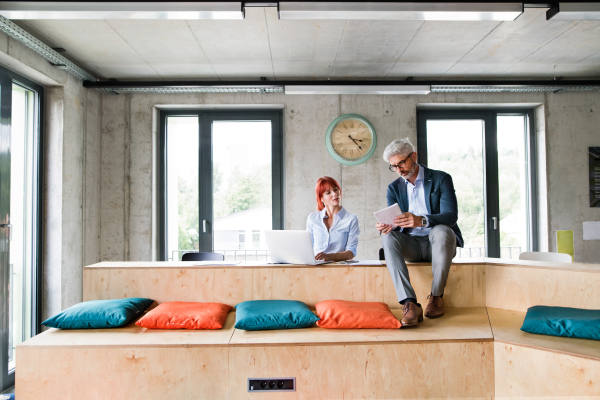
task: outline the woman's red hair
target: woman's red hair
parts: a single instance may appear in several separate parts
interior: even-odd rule
[[[327,189],[328,186],[332,189],[338,188],[341,194],[341,190],[340,186],[336,180],[328,176],[324,176],[317,180],[315,189],[317,205],[317,210],[320,211],[325,207],[321,200],[324,193]]]

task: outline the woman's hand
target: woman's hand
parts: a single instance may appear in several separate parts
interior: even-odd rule
[[[325,252],[320,252],[315,256],[315,260],[331,261],[331,259],[330,254],[324,253]]]
[[[377,223],[376,226],[377,229],[380,233],[387,234],[394,228],[392,225]]]

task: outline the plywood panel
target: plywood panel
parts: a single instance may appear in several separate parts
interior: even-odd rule
[[[258,347],[235,347],[230,349],[230,398],[241,399],[282,399],[282,393],[254,394],[246,392],[246,381],[247,377],[289,376],[296,377],[297,387],[296,392],[284,394],[287,399],[395,399],[418,398],[491,398],[493,394],[493,342],[471,342],[467,343],[439,343],[332,346],[290,346]]]
[[[517,311],[526,311],[530,306],[541,305],[571,307],[589,309],[600,309],[600,291],[591,289],[600,287],[600,273],[592,271],[573,271],[558,269],[549,269],[512,266],[486,265],[486,294],[488,307],[507,309]]]
[[[389,273],[386,267],[380,267],[378,268],[365,268],[365,302],[384,302],[384,275]]]
[[[149,271],[132,268],[126,268],[122,269],[109,270],[109,276],[110,282],[109,295],[111,299],[131,297],[141,297],[150,298],[160,303],[168,301],[194,301],[195,295],[196,271],[192,269],[171,269],[157,268]]]
[[[241,269],[219,268],[215,270],[214,293],[213,301],[222,303],[234,306],[243,301],[252,299],[252,269]]]
[[[214,290],[215,274],[215,270],[211,268],[212,269],[195,269],[195,282],[194,301],[201,302],[214,302]]]
[[[109,270],[105,269],[84,269],[83,274],[83,301],[99,300],[109,299]]]
[[[495,358],[495,377],[496,399],[509,398],[556,398],[586,398],[578,396],[589,396],[596,399],[600,397],[600,361],[562,354],[499,342],[494,342]]]
[[[511,344],[515,344],[527,347],[549,350],[554,352],[577,356],[592,359],[600,362],[600,342],[586,339],[569,338],[532,334],[524,332],[520,330],[525,317],[525,313],[516,311],[488,308],[488,313],[495,341],[500,341]]]
[[[364,301],[364,286],[365,274],[364,267],[331,268],[325,267],[314,267],[298,269],[278,268],[273,270],[273,299],[298,300],[303,302],[312,307],[319,301],[333,299],[356,301]]]
[[[269,300],[273,298],[273,269],[262,268],[252,269],[252,300]]]
[[[452,308],[443,317],[436,319],[426,319],[416,328],[386,329],[326,329],[315,327],[300,329],[264,331],[251,331],[235,330],[230,343],[234,345],[249,345],[314,344],[388,342],[463,341],[491,341],[493,338],[485,308]],[[401,319],[402,315],[401,310],[392,310],[396,317]]]
[[[456,307],[485,307],[485,288],[483,284],[485,279],[484,275],[485,271],[482,265],[474,264],[453,264],[449,273],[447,283],[444,294],[445,306],[449,308]],[[411,283],[416,293],[418,301],[425,307],[427,303],[427,297],[431,292],[431,285],[433,277],[431,265],[423,264],[413,264],[408,266]],[[400,308],[394,286],[388,271],[384,275],[384,301],[392,308]]]
[[[107,348],[39,349],[31,348],[21,348],[17,351],[16,398],[23,400],[40,400],[49,399],[82,400],[126,399],[137,400],[192,399],[228,399],[228,351],[227,347],[181,348]]]

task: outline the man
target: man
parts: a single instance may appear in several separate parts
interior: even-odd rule
[[[408,138],[394,141],[384,149],[383,159],[390,164],[389,169],[401,176],[388,186],[387,195],[388,206],[398,203],[403,213],[395,219],[393,225],[375,224],[381,234],[386,262],[397,293],[398,300],[403,306],[402,326],[414,326],[423,320],[423,309],[417,301],[416,295],[410,282],[406,261],[432,261],[433,281],[425,313],[428,318],[438,318],[444,314],[444,305],[443,294],[452,260],[456,253],[456,247],[464,245],[461,233],[456,223],[458,216],[457,201],[451,176],[445,172],[433,170],[417,163],[417,154],[411,141]]]

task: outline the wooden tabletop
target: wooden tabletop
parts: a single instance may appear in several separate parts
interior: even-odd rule
[[[527,333],[520,330],[526,314],[527,313],[493,308],[488,308],[488,312],[495,341],[538,349],[548,350],[560,353],[582,357],[600,361],[600,341],[584,339],[559,337]]]

